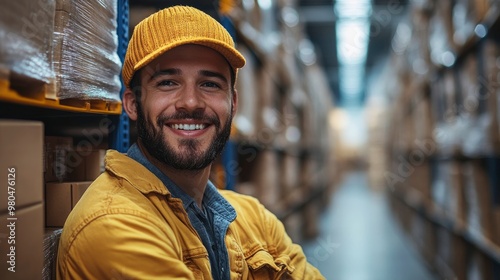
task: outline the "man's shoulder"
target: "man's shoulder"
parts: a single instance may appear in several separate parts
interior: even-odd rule
[[[232,205],[235,210],[237,214],[237,221],[243,221],[252,223],[256,222],[259,223],[263,220],[273,219],[273,214],[256,198],[252,196],[235,192],[230,190],[220,190],[221,195]]]
[[[149,222],[158,223],[161,218],[159,212],[147,196],[122,177],[118,177],[107,170],[99,176],[89,187],[72,210],[67,219],[64,226],[64,230],[71,231],[79,231],[88,227],[92,228],[96,221],[104,219],[117,222],[122,221],[126,222],[129,219],[133,217],[139,218]]]
[[[240,193],[230,190],[219,190],[220,194],[234,207],[240,207],[238,206],[245,207],[262,207],[262,206],[258,199],[252,196]]]
[[[132,188],[126,186],[127,182],[108,173],[104,172],[92,183],[72,210],[67,219],[64,227],[65,229],[78,228],[90,224],[94,220],[106,216],[115,216],[130,213],[140,213],[142,208],[137,201],[141,201],[140,193]]]

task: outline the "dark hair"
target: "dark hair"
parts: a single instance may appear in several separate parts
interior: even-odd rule
[[[129,89],[133,92],[135,97],[136,97],[136,102],[140,102],[142,90],[141,89],[142,85],[141,80],[141,70],[143,69],[138,69],[133,75],[129,85]]]

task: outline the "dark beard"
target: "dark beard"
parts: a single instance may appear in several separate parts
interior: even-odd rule
[[[137,103],[137,115],[138,113],[137,123],[138,137],[149,154],[161,162],[176,169],[187,170],[200,170],[211,164],[222,151],[230,135],[232,118],[232,113],[228,118],[224,127],[220,130],[221,122],[215,117],[204,116],[202,112],[198,112],[190,113],[180,112],[168,117],[161,115],[157,118],[156,123],[161,130],[157,131],[152,123],[146,119],[140,103]],[[208,149],[204,152],[199,150],[199,141],[194,139],[182,139],[179,144],[179,147],[185,147],[188,152],[183,154],[175,152],[175,148],[164,141],[164,133],[163,128],[165,121],[172,119],[182,120],[187,118],[203,121],[214,125],[216,129],[216,133],[213,138]]]

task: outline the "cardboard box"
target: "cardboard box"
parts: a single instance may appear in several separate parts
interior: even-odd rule
[[[492,213],[492,201],[488,177],[487,173],[481,160],[473,160],[465,164],[464,175],[464,185],[466,194],[467,214],[467,229],[469,233],[479,237],[491,240],[493,236]]]
[[[416,138],[420,140],[426,139],[430,139],[433,137],[434,127],[434,122],[431,110],[431,101],[429,97],[425,91],[426,91],[427,86],[422,84],[422,88],[420,88],[418,93],[415,97],[415,112],[414,110],[413,115],[415,130],[415,135],[414,142]],[[430,157],[430,154],[425,155]],[[420,147],[414,147],[418,149]]]
[[[64,11],[68,13],[70,13],[72,12],[72,8],[74,5],[75,0],[56,0],[56,11]]]
[[[45,214],[47,227],[60,227],[64,226],[64,223],[69,214],[79,200],[92,182],[65,182],[63,183],[47,183],[45,189],[45,194],[46,212]]]
[[[483,91],[480,97],[481,100],[486,103],[486,109],[488,112],[491,124],[487,133],[492,144],[492,149],[494,154],[500,154],[500,115],[498,111],[498,107],[500,103],[500,65],[497,61],[497,59],[500,55],[500,44],[490,39],[486,39],[482,45],[481,52],[481,62],[484,80],[480,80],[480,84],[483,88]]]
[[[276,167],[278,164],[278,156],[276,151],[272,150],[264,150],[260,152],[252,163],[256,166],[253,172],[253,183],[256,187],[257,197],[263,205],[267,207],[271,212],[277,213],[283,209],[278,209],[281,204],[277,205],[280,200],[279,192],[280,181],[280,175]]]
[[[68,8],[62,6],[60,10],[55,10],[54,23],[54,31],[53,38],[52,51],[53,59],[52,64],[55,76],[50,87],[50,91],[47,92],[46,97],[52,99],[56,99],[61,89],[61,85],[65,77],[64,75],[66,71],[64,69],[64,58],[65,52],[68,47],[67,37],[66,32],[71,19],[70,12],[61,9]],[[59,1],[62,2],[67,2],[65,1]]]
[[[43,200],[43,138],[44,128],[43,123],[34,121],[8,120],[0,120],[0,179],[2,183],[2,193],[0,196],[0,213],[7,212],[8,203],[12,200],[11,204],[15,202],[13,206],[17,209],[26,206],[42,202]],[[7,188],[10,181],[12,184],[12,189]]]
[[[457,161],[437,161],[434,165],[432,184],[432,198],[436,207],[434,210],[441,214],[444,214],[446,218],[453,222],[457,226],[461,228],[465,226],[466,222],[466,208],[464,184],[462,177],[462,164]]]
[[[73,144],[73,139],[70,137],[46,136],[44,146],[44,182],[61,182],[67,179],[68,167],[67,163],[68,153],[72,150]]]
[[[104,159],[102,150],[95,150],[89,151],[74,149],[69,152],[67,160],[67,181],[92,181],[96,179],[101,173]]]
[[[464,58],[463,62],[459,64],[459,88],[458,88],[460,95],[461,105],[459,113],[467,117],[470,115],[475,116],[484,111],[485,108],[482,108],[481,104],[482,98],[480,91],[479,63],[476,51],[468,54]]]
[[[256,87],[257,81],[255,70],[255,60],[249,50],[241,44],[238,48],[245,58],[247,62],[244,67],[238,73],[238,81],[236,85],[239,97],[238,105],[238,110],[234,119],[234,125],[237,129],[239,134],[238,136],[247,139],[255,139],[257,131],[255,125],[257,121],[258,103],[259,94]]]
[[[276,73],[276,67],[271,63],[267,63],[255,70],[257,71],[256,83],[259,87],[258,89],[259,95],[257,103],[258,109],[257,119],[255,125],[257,141],[265,145],[274,145],[276,138],[276,134],[279,130],[279,115],[277,111],[277,103],[276,105],[278,90],[275,81],[271,75],[271,73]]]
[[[428,160],[424,160],[421,164],[415,164],[413,172],[409,176],[404,183],[403,187],[409,191],[416,192],[415,196],[417,196],[422,206],[427,211],[431,211],[433,203],[432,204],[431,181],[431,169],[430,164]]]
[[[295,189],[300,186],[300,157],[288,154],[286,154],[282,157],[282,161],[280,165],[281,169],[281,176],[280,174],[281,180],[281,197],[285,198]]]
[[[488,14],[489,10],[490,10],[491,6],[496,6],[499,2],[495,0],[471,0],[469,1],[473,2],[474,8],[474,15],[477,21],[479,22],[485,19],[485,18]],[[494,10],[496,9],[491,9]]]
[[[462,175],[462,163],[458,161],[450,163],[449,178],[449,186],[451,187],[450,200],[450,213],[454,222],[456,227],[463,229],[466,224],[466,199],[463,180]]]
[[[21,280],[30,279],[41,279],[43,263],[43,205],[40,201],[40,203],[23,208],[16,209],[14,217],[4,213],[0,214],[0,218],[4,224],[0,228],[0,234],[6,238],[1,238],[0,247],[1,256],[0,279],[17,279]],[[15,269],[15,273],[10,271]]]
[[[494,237],[492,241],[498,246],[500,246],[500,206],[496,206],[493,212],[493,217],[494,233]]]

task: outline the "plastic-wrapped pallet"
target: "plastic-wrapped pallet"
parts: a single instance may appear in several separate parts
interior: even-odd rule
[[[121,62],[117,54],[118,39],[116,31],[117,25],[116,17],[117,1],[112,0],[85,1],[81,0],[57,0],[56,4],[53,41],[54,70],[56,77],[54,95],[49,97],[63,99],[69,99],[119,101],[121,84],[119,78],[121,66]]]
[[[54,0],[17,0],[15,1],[2,1],[0,7],[0,79],[9,79],[9,73],[35,79],[44,82],[49,82],[53,75],[52,67],[50,63],[50,48],[52,39],[54,10],[55,4]]]

